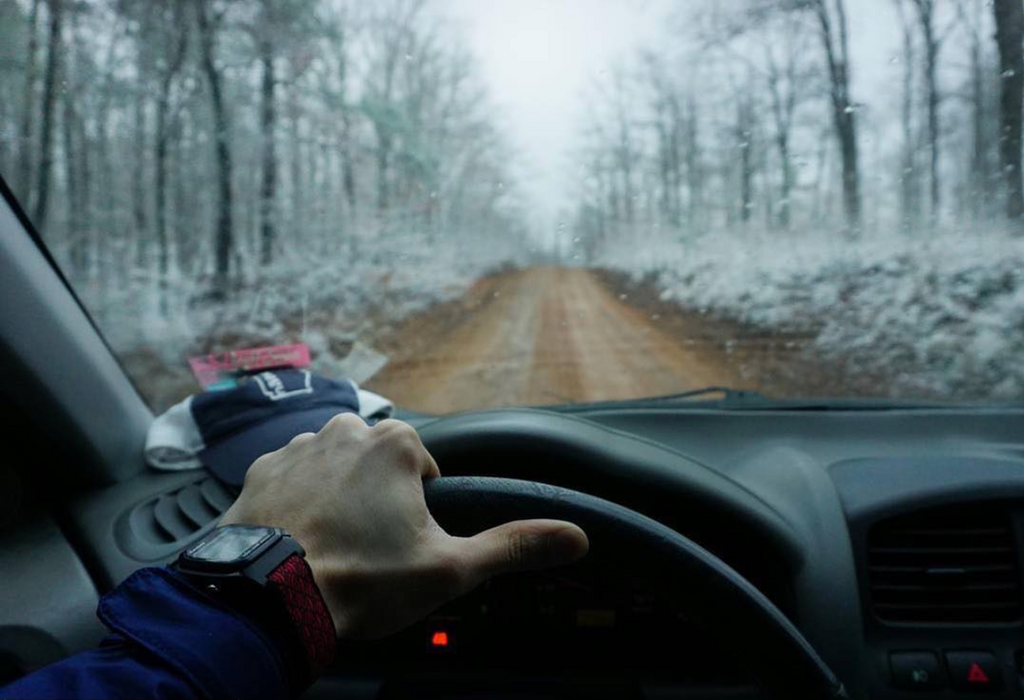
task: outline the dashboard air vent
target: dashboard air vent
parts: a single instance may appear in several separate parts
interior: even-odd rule
[[[1021,617],[1022,605],[1017,546],[1009,513],[1005,509],[988,504],[932,509],[894,518],[876,524],[868,535],[868,560],[871,603],[876,616],[885,621],[918,623],[988,623],[1016,621]]]
[[[231,504],[233,499],[215,479],[205,478],[173,491],[144,502],[133,508],[128,517],[128,524],[137,539],[151,545],[177,545],[186,541],[220,516]]]

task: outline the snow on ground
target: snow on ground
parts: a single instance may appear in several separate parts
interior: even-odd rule
[[[851,241],[838,233],[718,232],[685,242],[625,236],[588,262],[592,266],[618,270],[661,287],[663,299],[711,316],[732,319],[769,331],[813,336],[818,351],[846,372],[879,377],[877,395],[973,399],[1020,399],[1024,392],[1024,239],[999,230],[947,230],[925,234],[875,233]],[[439,249],[371,241],[365,250],[346,255],[287,257],[243,281],[229,303],[213,303],[201,293],[207,286],[181,275],[169,278],[165,294],[154,277],[128,277],[125,283],[101,289],[96,282],[80,288],[86,305],[154,408],[159,410],[196,389],[186,364],[188,355],[271,343],[305,341],[312,346],[316,370],[332,375],[370,376],[388,360],[371,345],[399,320],[434,304],[457,298],[480,276],[503,265],[527,263],[512,249],[489,249],[473,254],[458,248]]]
[[[812,332],[819,350],[852,372],[869,372],[888,379],[889,386],[878,386],[880,396],[929,396],[955,400],[980,399],[1019,399],[1024,396],[1024,239],[999,230],[960,230],[913,234],[875,233],[852,241],[838,234],[778,233],[708,234],[695,241],[652,245],[623,245],[607,248],[598,263],[628,273],[636,280],[646,277],[663,290],[662,297],[709,314],[734,319],[768,330]]]
[[[155,276],[131,276],[126,283],[104,289],[96,283],[78,286],[85,304],[151,406],[159,411],[198,389],[188,369],[187,356],[277,343],[304,342],[310,344],[314,369],[328,375],[367,379],[388,360],[370,344],[394,323],[426,307],[460,297],[475,279],[515,257],[488,252],[475,255],[460,250],[428,249],[423,246],[387,246],[379,242],[361,255],[287,256],[240,283],[228,302],[214,302],[207,296],[208,282],[173,274],[163,289]]]

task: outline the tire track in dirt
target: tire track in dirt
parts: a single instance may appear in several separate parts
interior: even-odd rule
[[[544,267],[504,273],[474,286],[460,303],[430,310],[400,325],[385,342],[391,357],[387,366],[365,386],[391,398],[405,408],[434,413],[517,405],[533,405],[637,398],[715,385],[740,386],[742,380],[736,368],[723,357],[720,345],[700,340],[707,335],[698,328],[689,333],[677,317],[672,334],[659,328],[657,316],[641,310],[615,295],[594,273],[585,269]]]

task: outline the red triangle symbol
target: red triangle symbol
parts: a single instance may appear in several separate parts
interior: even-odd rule
[[[974,662],[970,666],[967,679],[969,683],[986,684],[990,682],[989,678],[978,663]]]

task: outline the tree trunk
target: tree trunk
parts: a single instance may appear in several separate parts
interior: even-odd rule
[[[291,209],[289,218],[290,226],[296,230],[303,230],[305,223],[304,213],[305,189],[302,179],[302,145],[299,102],[299,92],[297,84],[297,77],[292,79],[296,81],[292,84],[288,101],[289,133],[290,146],[288,150],[291,156],[289,166],[290,174]]]
[[[33,163],[35,158],[34,148],[34,127],[36,116],[36,66],[38,55],[38,19],[40,0],[33,0],[30,11],[28,29],[29,37],[26,60],[26,68],[19,139],[17,175],[11,185],[26,209],[29,209],[32,190]]]
[[[355,223],[358,213],[354,155],[352,145],[353,132],[351,111],[348,102],[347,94],[348,66],[347,47],[343,41],[338,50],[340,55],[339,64],[339,87],[340,93],[338,99],[341,112],[341,136],[342,142],[341,149],[343,176],[343,186],[348,206],[348,211],[350,222]],[[351,236],[352,241],[355,242],[355,236]]]
[[[263,145],[262,160],[262,178],[260,188],[260,264],[266,266],[272,264],[275,244],[277,174],[278,168],[275,147],[276,113],[275,104],[275,79],[273,46],[268,39],[261,40],[260,51],[263,72],[261,86],[261,128]]]
[[[209,87],[214,124],[215,162],[218,194],[217,216],[214,234],[215,274],[213,296],[218,299],[226,298],[229,291],[229,278],[233,248],[233,200],[232,191],[233,165],[229,137],[229,129],[224,101],[222,82],[223,77],[215,62],[215,30],[207,14],[209,10],[204,2],[197,2],[197,15],[200,33],[202,67]]]
[[[972,105],[972,115],[973,145],[971,163],[971,189],[969,196],[975,218],[990,212],[991,197],[990,192],[991,176],[990,171],[988,122],[989,118],[986,95],[981,42],[975,41],[971,47]]]
[[[913,31],[903,11],[903,0],[895,0],[902,27],[904,73],[903,78],[903,91],[901,108],[902,146],[900,181],[900,199],[902,223],[905,230],[910,231],[916,227],[919,215],[918,200],[918,176],[916,168],[916,142],[914,130],[914,99],[916,58]]]
[[[140,85],[137,89],[136,100],[134,108],[134,143],[135,151],[133,164],[132,191],[132,213],[135,232],[135,266],[140,269],[145,267],[148,250],[148,238],[149,234],[147,217],[146,194],[146,180],[144,176],[144,172],[146,157],[146,115],[145,92]]]
[[[80,226],[81,214],[79,179],[76,170],[75,116],[74,105],[75,96],[73,90],[65,89],[62,94],[62,127],[66,201],[67,207],[67,233],[72,271],[75,279],[80,280],[84,279],[86,270],[85,238]],[[65,70],[71,64],[67,61]]]
[[[47,64],[44,80],[44,91],[42,109],[42,129],[40,143],[40,160],[33,220],[37,230],[44,233],[47,220],[50,179],[53,162],[53,138],[56,96],[57,92],[57,77],[60,61],[63,8],[63,0],[48,0],[50,19]]]
[[[735,134],[740,155],[739,192],[740,196],[740,219],[744,224],[748,223],[752,215],[754,207],[753,198],[753,182],[754,166],[753,153],[751,141],[752,135],[753,107],[745,98],[741,98],[739,106],[737,126]]]
[[[706,222],[704,204],[704,191],[705,181],[702,154],[700,149],[701,137],[697,104],[694,100],[690,102],[686,133],[686,161],[688,193],[689,197],[687,218],[691,232],[698,228],[702,228]]]
[[[780,161],[781,177],[781,195],[778,221],[781,228],[788,229],[791,223],[792,215],[791,216],[792,206],[791,200],[792,194],[793,179],[788,130],[778,133],[777,140],[777,147]]]
[[[924,75],[927,105],[928,138],[929,154],[929,175],[932,221],[936,221],[939,217],[941,204],[940,159],[940,148],[939,99],[937,80],[937,67],[939,44],[934,32],[934,5],[932,0],[915,0],[924,41],[925,57]]]
[[[839,27],[834,27],[832,14],[823,0],[816,0],[816,8],[819,21],[819,32],[825,53],[830,81],[830,95],[833,113],[834,131],[837,139],[842,165],[843,206],[848,225],[853,229],[859,226],[861,214],[860,183],[858,159],[857,129],[855,108],[850,96],[850,85],[848,39],[844,0],[835,0],[835,20]]]
[[[378,211],[383,214],[387,210],[389,202],[388,172],[390,168],[390,159],[391,139],[387,131],[389,127],[382,125],[377,125],[377,167]]]
[[[1002,82],[1001,91],[1001,125],[1000,146],[1002,165],[1007,189],[1006,212],[1010,220],[1019,221],[1024,214],[1024,183],[1021,170],[1022,148],[1022,127],[1024,104],[1024,6],[1020,0],[993,0],[996,26],[996,39],[999,51]]]
[[[179,2],[175,9],[175,25],[166,30],[177,34],[170,43],[171,53],[167,58],[168,63],[160,79],[160,90],[157,101],[156,120],[156,135],[154,173],[156,238],[158,249],[158,273],[160,292],[160,309],[165,315],[168,311],[168,279],[170,263],[170,247],[167,220],[167,207],[168,145],[170,134],[169,116],[171,93],[175,79],[183,63],[187,46],[187,34],[180,26],[183,16]]]

